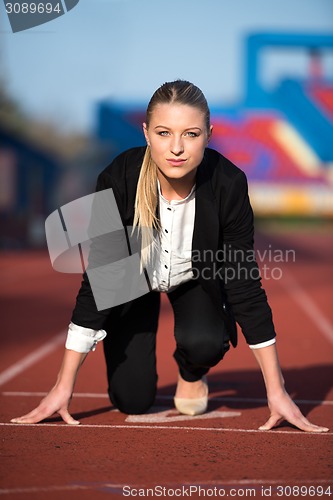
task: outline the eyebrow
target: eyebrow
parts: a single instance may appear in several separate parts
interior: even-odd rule
[[[195,126],[187,128],[186,127],[185,131],[196,129],[201,131],[203,130],[199,127]],[[154,129],[161,128],[169,130],[172,130],[168,127],[163,125],[159,125],[154,128]]]

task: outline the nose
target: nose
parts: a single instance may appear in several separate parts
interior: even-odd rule
[[[171,152],[176,156],[177,156],[181,155],[184,151],[184,147],[182,138],[174,136],[171,142],[170,149]]]

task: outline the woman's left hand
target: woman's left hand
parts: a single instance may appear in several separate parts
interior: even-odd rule
[[[284,420],[304,431],[311,432],[327,432],[330,430],[326,427],[318,426],[313,424],[302,414],[300,410],[290,397],[286,391],[281,391],[281,393],[268,398],[268,405],[271,413],[270,417],[265,424],[258,428],[261,430],[270,430],[280,424]]]

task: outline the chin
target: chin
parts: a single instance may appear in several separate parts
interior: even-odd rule
[[[169,168],[161,170],[161,173],[166,176],[171,178],[180,179],[180,178],[195,174],[196,170],[196,168],[187,168],[185,171],[184,167],[176,167],[178,166]]]

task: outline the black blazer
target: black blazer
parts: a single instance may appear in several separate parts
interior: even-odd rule
[[[196,177],[195,218],[192,246],[192,261],[194,278],[199,280],[203,287],[210,295],[226,324],[233,346],[237,345],[237,333],[235,321],[239,324],[248,344],[254,345],[274,338],[275,334],[271,310],[268,304],[265,292],[261,286],[257,263],[254,258],[253,243],[253,212],[249,201],[246,176],[242,171],[217,151],[207,148],[202,162],[198,168]],[[112,188],[124,227],[133,225],[135,196],[140,169],[145,151],[145,146],[128,150],[121,154],[99,175],[96,191]],[[110,310],[97,311],[87,276],[85,273],[73,313],[72,320],[76,324],[97,330],[103,328],[109,314]]]

